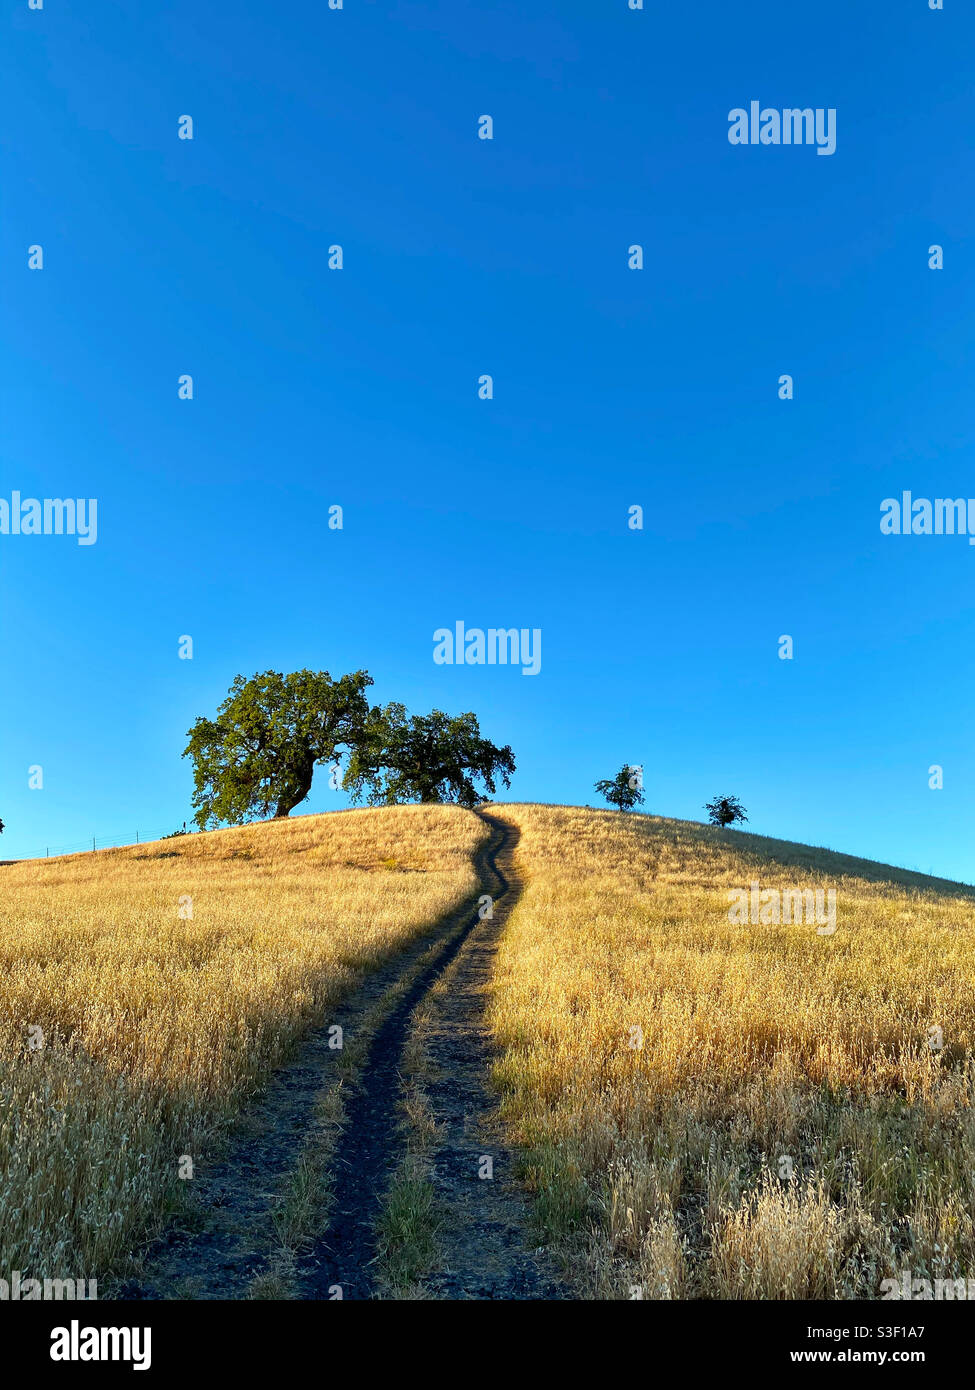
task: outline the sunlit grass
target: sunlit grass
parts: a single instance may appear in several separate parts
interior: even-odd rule
[[[497,1072],[507,1115],[528,1147],[537,1213],[545,1235],[573,1248],[587,1288],[604,1297],[877,1297],[880,1280],[896,1270],[957,1277],[975,1271],[975,1109],[975,890],[805,847],[653,817],[555,807],[494,807],[522,831],[517,858],[527,885],[502,942],[493,1018],[502,1053]],[[837,931],[821,936],[814,925],[731,925],[727,891],[755,880],[765,887],[837,889]],[[933,1028],[942,1029],[943,1049],[931,1050]]]
[[[157,1222],[178,1195],[180,1157],[199,1161],[212,1137],[293,1048],[297,1039],[370,970],[461,902],[477,885],[471,857],[488,832],[471,813],[455,808],[410,806],[299,818],[0,869],[3,919],[0,952],[0,1275],[14,1269],[40,1277],[103,1276],[145,1230]]]

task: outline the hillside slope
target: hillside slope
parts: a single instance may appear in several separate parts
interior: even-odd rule
[[[186,1155],[198,1163],[214,1137],[316,1020],[320,1022],[363,976],[436,924],[478,886],[472,856],[488,832],[478,819],[460,808],[406,806],[296,818],[60,859],[30,861],[1,870],[3,926],[0,943],[0,1266],[36,1277],[104,1277],[137,1239],[181,1199]]]
[[[470,1100],[486,1076],[495,1042],[495,1077],[513,1159],[520,1150],[532,1194],[538,1241],[567,1256],[575,1289],[598,1298],[877,1298],[884,1278],[964,1278],[975,1267],[975,889],[820,850],[696,824],[568,807],[495,805],[492,813],[512,829],[510,878],[518,879],[495,932],[498,955],[481,949],[443,981],[439,1006],[423,995],[417,1023],[439,1061],[424,1081],[402,1037],[389,1055],[370,1054],[360,1108],[380,1114],[368,1076],[401,1078],[406,1096],[425,1086],[443,1117],[430,1128],[431,1170],[459,1173],[455,1233],[471,1227]],[[0,876],[5,931],[0,935],[0,1262],[33,1276],[103,1276],[180,1205],[185,1155],[198,1159],[243,1111],[248,1123],[239,1131],[244,1182],[227,1211],[267,1205],[268,1171],[250,1164],[255,1095],[274,1093],[264,1108],[263,1150],[292,1148],[310,1136],[316,1078],[305,1096],[282,1065],[312,1028],[322,1032],[361,985],[382,1039],[414,1026],[403,1015],[437,960],[400,964],[461,930],[448,924],[484,887],[474,856],[481,856],[488,828],[468,811],[419,805],[298,818],[3,869]],[[467,1239],[465,1289],[481,1285],[485,1242]],[[479,959],[491,1005],[482,1028],[472,979]],[[224,1247],[211,1251],[217,1274],[203,1279],[201,1296],[220,1296]],[[393,1152],[392,1079],[377,1144]],[[362,1147],[364,1125],[343,1137],[336,1160]],[[433,1259],[427,1287],[452,1296]],[[295,1147],[296,1193],[309,1176]],[[315,1182],[328,1184],[328,1145]],[[441,1241],[452,1271],[461,1256]],[[250,1273],[233,1275],[246,1297]]]
[[[493,809],[520,831],[518,858],[526,885],[502,942],[492,1021],[502,1053],[496,1071],[508,1119],[531,1152],[530,1174],[544,1237],[571,1252],[597,1297],[874,1298],[885,1277],[960,1277],[975,1269],[975,1071],[975,889],[807,847],[678,821],[561,807],[508,805]],[[788,897],[785,890],[818,890],[836,909],[785,922],[786,907],[817,900]]]

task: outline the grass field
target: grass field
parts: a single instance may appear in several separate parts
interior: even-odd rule
[[[470,813],[455,808],[406,806],[300,818],[0,869],[3,910],[0,970],[0,1275],[15,1269],[35,1277],[101,1277],[178,1200],[180,1156],[197,1157],[307,1028],[369,971],[467,897],[477,884],[471,857],[487,831]]]
[[[499,1051],[494,1074],[509,1131],[524,1153],[539,1241],[564,1254],[576,1292],[600,1298],[877,1298],[883,1278],[963,1278],[975,1270],[975,890],[800,845],[663,819],[565,807],[494,806],[521,835],[514,855],[522,892],[502,933],[489,1015]],[[459,808],[408,806],[301,818],[0,869],[0,1276],[101,1278],[180,1205],[186,1156],[198,1163],[301,1037],[368,974],[481,888],[472,859],[489,832],[483,822]],[[732,919],[728,893],[757,884],[760,890],[835,890],[835,931],[808,920]],[[396,1064],[410,1098],[410,1072],[423,1069],[408,1048]],[[423,1142],[436,1148],[437,1125],[427,1116]]]
[[[503,1055],[497,1069],[506,1115],[529,1151],[537,1215],[545,1237],[569,1251],[585,1290],[600,1297],[876,1298],[882,1279],[908,1267],[916,1277],[962,1277],[975,1269],[975,1072],[975,890],[801,846],[680,822],[571,808],[508,805],[494,810],[521,830],[518,859],[527,885],[502,941],[493,1017]],[[836,889],[836,933],[820,934],[815,925],[731,924],[728,891],[754,881],[762,887]]]

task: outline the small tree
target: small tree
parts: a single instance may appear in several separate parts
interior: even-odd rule
[[[616,806],[620,812],[631,810],[635,805],[644,803],[642,787],[642,767],[625,764],[613,779],[603,779],[594,784],[596,790],[612,805]]]
[[[222,822],[235,825],[257,817],[285,817],[309,795],[315,765],[334,760],[339,747],[350,748],[370,713],[364,692],[373,680],[362,670],[333,681],[328,673],[305,670],[287,675],[269,670],[247,679],[238,675],[213,719],[197,718],[183,756],[193,758],[195,820],[201,831]]]
[[[498,777],[508,788],[515,764],[511,746],[498,747],[480,735],[478,719],[471,711],[452,717],[436,709],[428,715],[409,715],[402,704],[395,702],[373,709],[351,752],[343,786],[355,802],[364,799],[372,805],[406,802],[434,803],[453,802],[471,808],[482,798],[476,783],[481,781],[489,794],[495,794]]]
[[[731,796],[716,797],[712,802],[706,804],[704,809],[708,811],[710,824],[723,828],[736,822],[746,822],[748,818],[743,807],[737,797]]]

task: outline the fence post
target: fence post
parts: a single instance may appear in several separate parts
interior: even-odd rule
[[[92,845],[93,851],[94,851],[96,847],[95,842],[95,838],[93,835],[93,841]]]

